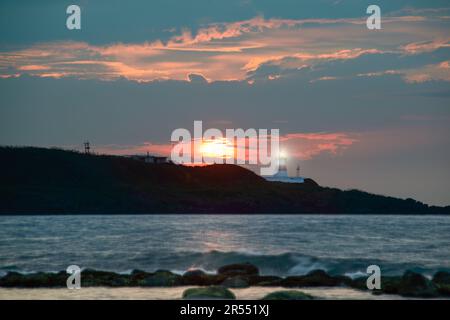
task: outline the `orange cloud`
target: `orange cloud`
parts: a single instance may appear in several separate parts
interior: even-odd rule
[[[284,68],[295,68],[300,69],[308,66],[305,62],[313,60],[313,61],[328,60],[339,60],[354,59],[366,54],[379,54],[384,52],[376,49],[369,49],[355,48],[353,49],[347,49],[324,53],[306,53],[308,52],[290,54],[275,56],[259,56],[252,59],[242,68],[247,71],[254,71],[264,64],[268,64]]]
[[[323,153],[328,153],[333,155],[337,155],[345,150],[355,143],[359,141],[356,134],[344,133],[339,132],[337,133],[321,133],[293,133],[282,136],[281,141],[282,146],[288,150],[290,156],[303,160],[308,160]]]
[[[363,18],[345,19],[305,19],[301,20],[281,19],[265,19],[259,16],[248,20],[226,23],[214,23],[201,28],[194,34],[188,30],[184,30],[164,43],[160,40],[133,44],[118,43],[106,45],[93,45],[82,42],[58,42],[39,44],[17,51],[0,52],[0,70],[8,70],[9,74],[27,73],[35,76],[50,77],[72,76],[83,79],[90,78],[108,80],[124,77],[130,80],[141,81],[148,81],[172,79],[185,81],[189,74],[201,74],[210,81],[250,80],[250,74],[266,63],[282,69],[301,68],[326,60],[354,59],[366,54],[377,54],[385,52],[384,46],[401,48],[400,52],[413,53],[448,46],[448,40],[435,40],[443,38],[441,34],[434,34],[434,29],[421,29],[421,24],[427,19],[417,16],[404,16],[402,17],[387,17],[383,21],[395,35],[392,40],[368,40]],[[0,72],[3,78],[8,74]],[[403,45],[407,41],[411,42],[407,45]]]
[[[419,83],[431,81],[435,80],[440,81],[446,81],[450,82],[450,71],[449,64],[450,66],[450,61],[444,61],[437,64],[432,64],[424,66],[420,68],[412,69],[407,70],[403,72],[405,81],[412,83]]]
[[[18,70],[25,71],[34,71],[47,70],[48,68],[47,66],[37,65],[23,65],[25,66],[20,66],[19,65]]]
[[[416,54],[426,52],[431,52],[436,50],[442,48],[450,47],[450,38],[445,38],[447,39],[436,39],[429,41],[425,41],[409,43],[401,48],[408,54]]]

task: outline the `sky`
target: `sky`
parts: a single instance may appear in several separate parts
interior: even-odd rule
[[[192,129],[194,120],[202,120],[205,128],[253,128],[280,129],[282,145],[288,155],[288,170],[292,176],[300,163],[301,175],[312,178],[322,185],[419,200],[429,204],[450,205],[450,5],[448,1],[276,0],[214,0],[50,1],[2,0],[0,4],[0,145],[28,145],[82,150],[83,142],[89,139],[95,152],[115,154],[153,153],[167,155],[171,149],[170,134],[177,128]],[[376,3],[381,9],[381,30],[370,30],[366,27],[367,7]],[[66,8],[73,3],[81,7],[81,30],[68,30]]]

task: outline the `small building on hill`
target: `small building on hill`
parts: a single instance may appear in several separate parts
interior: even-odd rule
[[[147,155],[132,155],[131,157],[132,159],[142,161],[146,163],[155,164],[160,164],[169,163],[169,161],[167,157],[161,156],[154,156],[149,154],[149,152],[147,152]]]
[[[269,181],[277,182],[292,183],[304,183],[305,179],[305,178],[300,176],[299,174],[300,168],[301,167],[297,166],[297,176],[295,177],[291,177],[288,175],[287,168],[287,161],[286,157],[280,157],[279,160],[279,169],[277,173],[275,175],[271,176],[264,176],[265,179]]]

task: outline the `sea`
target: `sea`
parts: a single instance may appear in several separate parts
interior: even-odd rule
[[[257,266],[261,274],[286,276],[306,274],[312,270],[321,269],[331,274],[347,275],[351,277],[366,276],[368,265],[379,265],[382,275],[399,275],[410,269],[430,277],[438,270],[450,271],[450,216],[390,215],[284,215],[277,214],[251,215],[105,215],[0,215],[0,277],[10,271],[25,273],[41,271],[54,272],[65,270],[70,265],[77,265],[83,269],[87,268],[125,273],[138,269],[151,272],[160,269],[170,270],[180,274],[190,269],[200,269],[213,273],[221,266],[233,263],[249,262]]]

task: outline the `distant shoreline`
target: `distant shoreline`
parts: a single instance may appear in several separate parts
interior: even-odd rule
[[[50,149],[30,147],[0,147],[0,158],[2,162],[0,169],[0,215],[25,215],[144,214],[301,214],[346,215],[365,214],[388,215],[443,215],[450,214],[450,206],[442,207],[428,205],[413,199],[401,199],[388,196],[378,195],[358,190],[344,190],[321,186],[311,179],[305,178],[303,183],[288,183],[269,181],[249,170],[236,165],[220,164],[201,167],[192,167],[168,163],[156,164],[119,156],[95,155],[57,149]]]

